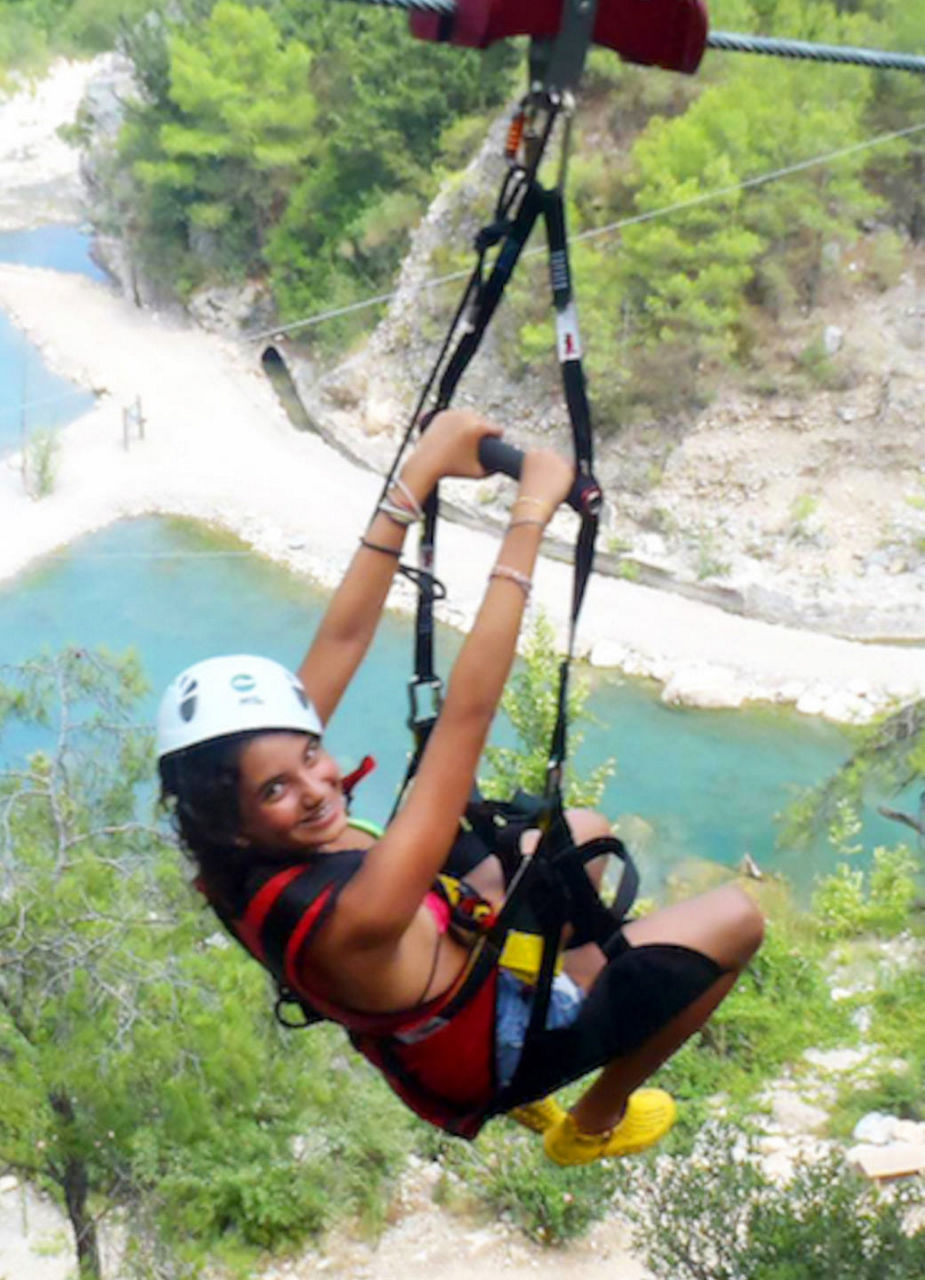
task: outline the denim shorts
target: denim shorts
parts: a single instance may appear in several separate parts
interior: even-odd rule
[[[533,988],[501,968],[498,973],[495,1022],[496,1044],[495,1056],[498,1087],[504,1088],[513,1077],[522,1053],[533,1004]],[[583,992],[567,974],[561,973],[556,976],[552,985],[545,1027],[550,1030],[566,1027],[573,1023],[581,1009],[585,997]]]

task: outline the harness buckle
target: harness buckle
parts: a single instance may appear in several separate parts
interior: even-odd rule
[[[409,716],[406,724],[412,730],[435,721],[442,706],[444,685],[439,675],[423,678],[415,676],[408,681],[409,705]],[[426,711],[422,712],[422,701],[429,694],[431,700]]]

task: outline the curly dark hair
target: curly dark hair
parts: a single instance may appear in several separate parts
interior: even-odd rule
[[[179,841],[196,866],[210,893],[233,902],[243,881],[246,865],[253,861],[253,851],[238,846],[241,819],[239,801],[240,759],[244,747],[262,731],[251,730],[204,742],[167,755],[160,760],[161,801],[168,810]]]

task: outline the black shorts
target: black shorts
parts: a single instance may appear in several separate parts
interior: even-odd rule
[[[612,1061],[634,1052],[716,983],[725,971],[713,960],[696,950],[677,944],[651,943],[628,947],[610,961],[590,989],[575,1020],[568,1026],[544,1031],[527,1045],[510,1083],[499,1096],[495,1113],[544,1096]]]

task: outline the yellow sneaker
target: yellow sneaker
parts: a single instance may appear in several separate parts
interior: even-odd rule
[[[562,1166],[582,1165],[601,1158],[625,1156],[644,1150],[658,1141],[670,1130],[676,1118],[677,1108],[670,1095],[660,1089],[648,1088],[635,1091],[629,1097],[624,1115],[616,1126],[601,1133],[585,1133],[579,1130],[572,1116],[568,1113],[556,1124],[547,1129],[544,1136],[544,1149],[548,1158]]]
[[[568,1114],[558,1103],[553,1096],[548,1097],[516,1107],[506,1114],[519,1124],[537,1133],[544,1133],[553,1126],[560,1123]]]

